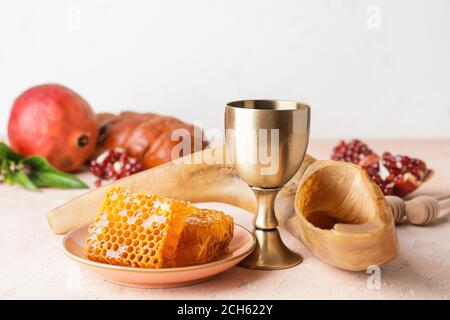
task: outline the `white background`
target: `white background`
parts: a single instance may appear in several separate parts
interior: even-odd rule
[[[5,133],[9,110],[16,96],[32,85],[49,82],[63,83],[85,97],[96,111],[118,111],[126,108],[174,115],[187,121],[202,121],[204,126],[222,128],[224,106],[227,101],[246,98],[277,98],[306,101],[312,108],[312,137],[450,137],[450,0],[407,0],[359,1],[355,0],[263,1],[229,0],[157,1],[67,0],[13,1],[0,0],[0,135]]]

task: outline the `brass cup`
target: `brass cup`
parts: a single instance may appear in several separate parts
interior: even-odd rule
[[[295,174],[302,164],[306,151],[309,138],[310,116],[310,107],[304,104],[297,102],[277,100],[246,100],[227,103],[225,111],[225,134],[228,156],[232,160],[238,174],[254,191],[257,202],[257,211],[253,220],[254,232],[258,243],[253,253],[240,264],[251,269],[282,269],[291,267],[301,262],[303,258],[298,254],[288,249],[281,239],[277,229],[278,223],[274,210],[274,204],[277,193]]]

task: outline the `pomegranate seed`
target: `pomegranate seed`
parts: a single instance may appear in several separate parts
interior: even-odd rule
[[[142,171],[143,167],[141,163],[135,158],[131,157],[127,155],[124,149],[120,148],[116,148],[114,149],[108,150],[103,153],[96,159],[91,161],[89,171],[99,178],[94,183],[98,188],[101,184],[101,180],[116,180],[128,176],[137,172]]]
[[[334,160],[350,162],[358,164],[366,170],[370,177],[381,189],[385,195],[389,195],[394,194],[400,185],[405,182],[404,175],[408,173],[412,174],[420,181],[426,177],[429,171],[426,165],[422,160],[409,157],[405,155],[394,155],[389,152],[384,152],[381,157],[372,151],[366,144],[359,140],[354,139],[347,143],[342,139],[334,149],[331,158]]]
[[[361,141],[356,139],[352,139],[348,144],[342,139],[337,146],[333,150],[332,159],[335,160],[350,162],[357,164],[366,156],[373,153],[371,149],[367,148],[369,147]]]

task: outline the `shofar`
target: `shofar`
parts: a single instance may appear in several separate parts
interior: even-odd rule
[[[275,204],[275,209],[280,225],[297,238],[317,256],[328,264],[347,270],[357,271],[364,270],[371,265],[380,265],[398,256],[398,243],[391,211],[382,193],[362,169],[353,164],[324,160],[317,160],[307,155],[297,174],[291,180],[278,194]],[[170,163],[132,175],[80,196],[48,212],[48,221],[53,232],[60,234],[93,222],[100,204],[108,188],[114,185],[128,186],[139,192],[151,192],[166,197],[194,202],[220,202],[230,204],[252,212],[256,209],[255,197],[251,189],[237,174],[231,164],[226,164],[226,153],[223,146],[199,152],[176,160]]]

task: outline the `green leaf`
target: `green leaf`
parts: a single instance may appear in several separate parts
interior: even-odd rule
[[[5,174],[5,181],[9,184],[16,183],[28,189],[35,191],[39,191],[39,189],[37,185],[22,171],[14,171],[16,172],[7,171]]]
[[[75,189],[88,188],[88,186],[74,175],[62,172],[58,170],[51,166],[45,158],[38,156],[34,156],[26,158],[21,162],[28,166],[30,170],[29,177],[33,182],[36,186],[43,187],[45,186],[49,187],[53,187],[69,189]]]
[[[1,158],[0,156],[0,170],[4,170],[5,171],[9,169],[9,165],[10,161],[4,158]]]
[[[13,151],[9,146],[2,142],[0,142],[0,158],[10,160],[16,162],[17,162],[23,159],[24,157],[21,155]]]

